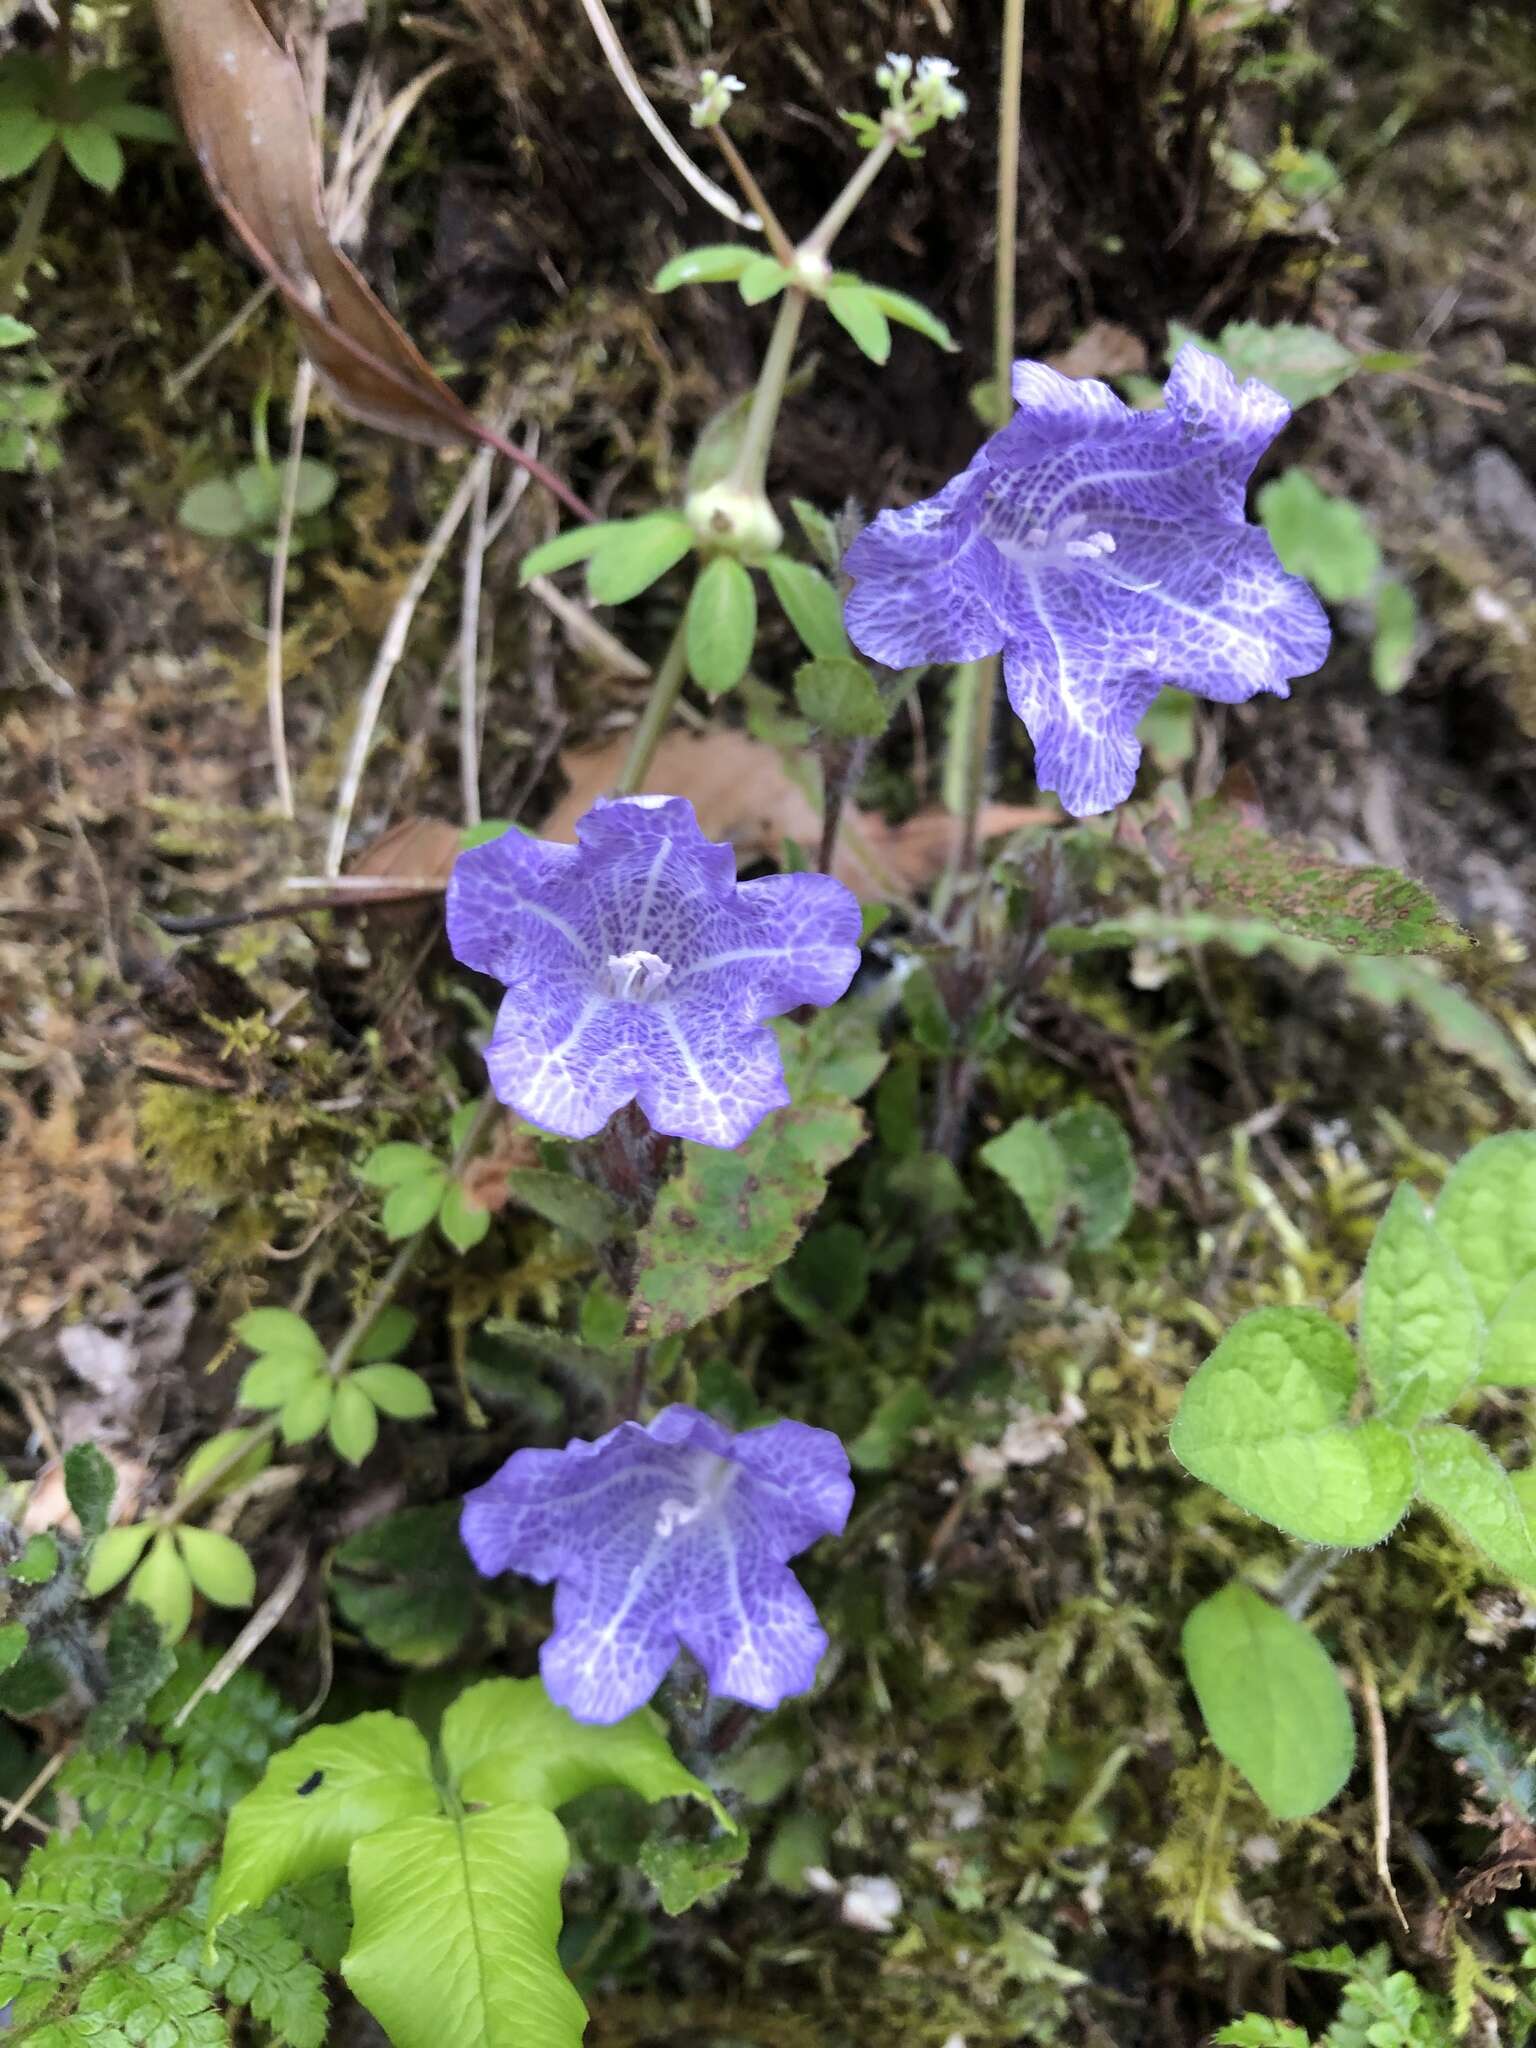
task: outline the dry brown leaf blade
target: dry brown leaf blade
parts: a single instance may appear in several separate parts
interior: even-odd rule
[[[320,167],[302,75],[293,54],[277,42],[251,0],[154,0],[155,13],[170,59],[182,121],[210,191],[243,244],[289,305],[317,373],[340,406],[366,424],[429,444],[489,444],[534,475],[581,518],[592,513],[556,476],[483,423],[443,382],[333,239],[324,215]]]

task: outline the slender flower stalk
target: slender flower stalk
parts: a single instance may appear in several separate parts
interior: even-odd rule
[[[768,458],[808,297],[803,291],[792,286],[785,290],[760,373],[740,446],[728,481],[731,488],[743,492],[762,492],[765,484]]]
[[[1021,124],[1022,59],[1025,0],[1005,0],[1002,79],[1000,87],[993,342],[994,416],[999,426],[1007,419],[1010,402],[1010,379],[1016,324],[1017,209]],[[969,701],[957,704],[956,730],[964,734],[963,787],[957,868],[964,875],[976,857],[980,813],[985,799],[994,710],[1001,670],[1000,656],[992,655],[966,667],[956,678],[956,687]]]
[[[896,141],[887,134],[870,150],[821,220],[802,244],[799,253],[802,259],[808,256],[826,258],[836,237],[876,180],[896,150]]]
[[[685,622],[680,620],[661,662],[654,675],[644,709],[635,730],[627,760],[615,793],[621,796],[635,795],[643,788],[650,766],[679,698],[687,673]]]

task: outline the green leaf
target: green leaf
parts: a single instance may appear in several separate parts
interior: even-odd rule
[[[866,1002],[851,997],[815,1014],[805,1026],[778,1019],[772,1026],[779,1040],[788,1088],[796,1102],[816,1095],[857,1100],[867,1093],[884,1071],[888,1057],[881,1043],[878,1013]]]
[[[1304,471],[1292,468],[1262,488],[1256,501],[1260,516],[1285,570],[1310,581],[1327,601],[1339,602],[1370,597],[1381,566],[1380,550],[1358,505],[1322,491]]]
[[[1410,589],[1398,581],[1383,582],[1377,594],[1376,618],[1371,655],[1372,678],[1380,693],[1392,695],[1400,692],[1412,674],[1418,621],[1417,605]]]
[[[378,1410],[394,1419],[411,1420],[424,1418],[433,1412],[434,1402],[430,1388],[418,1373],[396,1364],[378,1363],[359,1367],[350,1374],[350,1383],[360,1388],[368,1399]]]
[[[551,1701],[539,1680],[497,1678],[470,1686],[444,1713],[441,1738],[443,1753],[461,1799],[472,1805],[535,1804],[555,1810],[597,1786],[623,1785],[651,1803],[676,1796],[707,1804],[723,1828],[735,1833],[737,1825],[713,1793],[673,1756],[661,1717],[647,1707],[614,1724],[581,1723]]]
[[[331,1413],[336,1387],[329,1374],[317,1374],[311,1382],[298,1389],[285,1403],[281,1411],[280,1424],[283,1441],[290,1446],[312,1440],[324,1428]]]
[[[29,1537],[20,1555],[7,1569],[7,1575],[18,1583],[35,1586],[49,1583],[57,1575],[60,1559],[58,1543],[51,1534],[40,1532]]]
[[[210,1940],[222,1919],[260,1907],[280,1887],[344,1865],[355,1843],[379,1830],[440,1809],[427,1743],[413,1723],[392,1713],[375,1712],[312,1730],[272,1757],[258,1785],[233,1806],[208,1919]]]
[[[1516,1284],[1489,1328],[1478,1377],[1483,1383],[1511,1386],[1536,1386],[1536,1272]]]
[[[790,502],[793,513],[809,546],[818,557],[824,569],[835,576],[840,570],[842,551],[835,523],[829,516],[805,499],[792,498]],[[812,646],[811,652],[828,651]],[[774,556],[774,560],[789,559]]]
[[[535,1806],[510,1806],[456,1820],[440,1816],[412,1819],[356,1842],[349,1863],[355,1927],[341,1975],[398,2048],[581,2048],[586,2008],[561,1969],[557,1949],[561,1920],[560,1888],[569,1857],[566,1836],[553,1815]]]
[[[33,327],[9,314],[0,314],[0,350],[22,346],[36,338],[36,331]]]
[[[750,574],[735,557],[720,555],[706,565],[695,582],[686,611],[685,630],[688,667],[695,682],[710,695],[721,695],[739,683],[750,661],[756,631],[757,609],[755,589]]]
[[[177,1532],[179,1547],[193,1585],[207,1599],[218,1605],[235,1608],[248,1607],[254,1599],[256,1583],[253,1564],[241,1545],[229,1536],[204,1528],[182,1525]]]
[[[466,1253],[483,1241],[490,1229],[491,1218],[488,1210],[472,1201],[462,1181],[454,1180],[449,1183],[443,1194],[437,1217],[438,1225],[447,1241],[461,1253]]]
[[[9,107],[0,112],[0,180],[15,178],[29,170],[45,152],[59,131],[55,122],[30,108]]]
[[[417,1180],[443,1174],[446,1170],[443,1162],[429,1149],[419,1144],[401,1141],[389,1141],[375,1148],[357,1167],[358,1178],[368,1185],[391,1188]]]
[[[1500,1572],[1526,1587],[1536,1586],[1536,1543],[1530,1522],[1503,1466],[1475,1435],[1454,1426],[1440,1424],[1418,1429],[1413,1438],[1420,1496],[1453,1529],[1480,1551]]]
[[[1359,1321],[1361,1354],[1378,1405],[1387,1419],[1405,1427],[1447,1411],[1472,1380],[1482,1343],[1483,1318],[1463,1268],[1435,1230],[1415,1189],[1399,1186],[1376,1233],[1366,1264]]]
[[[638,1860],[641,1871],[655,1887],[662,1909],[670,1915],[679,1915],[722,1890],[739,1875],[749,1847],[745,1834],[703,1842],[651,1837],[642,1847]]]
[[[1229,323],[1214,342],[1177,323],[1170,323],[1168,348],[1169,360],[1189,341],[1218,356],[1240,380],[1257,376],[1296,408],[1328,394],[1362,367],[1361,358],[1325,331],[1315,326],[1282,324],[1272,326],[1250,321]]]
[[[1351,1547],[1378,1543],[1397,1525],[1415,1489],[1413,1459],[1408,1437],[1383,1421],[1348,1422],[1358,1378],[1353,1347],[1339,1326],[1316,1310],[1275,1307],[1251,1312],[1237,1323],[1193,1377],[1183,1396],[1170,1436],[1172,1450],[1193,1476],[1215,1487],[1243,1508],[1305,1541]]]
[[[1021,1117],[1007,1130],[981,1147],[978,1158],[1005,1181],[1024,1206],[1042,1245],[1048,1248],[1057,1238],[1068,1194],[1067,1163],[1057,1139],[1045,1124],[1031,1117]]]
[[[1245,822],[1236,808],[1214,799],[1197,806],[1191,826],[1180,836],[1179,849],[1197,888],[1211,900],[1235,905],[1249,915],[1265,918],[1282,932],[1321,942],[1345,953],[1386,954],[1449,952],[1466,948],[1467,936],[1441,914],[1432,896],[1421,884],[1387,867],[1347,865],[1320,855],[1303,843],[1278,837]]]
[[[830,1323],[844,1325],[856,1315],[867,1297],[871,1252],[866,1234],[855,1225],[837,1222],[808,1234],[787,1263],[773,1273],[774,1293],[783,1306],[813,1330]]]
[[[748,245],[724,244],[705,246],[682,252],[663,265],[652,281],[651,290],[665,294],[687,284],[712,283],[737,280],[752,265],[761,260],[761,251]]]
[[[93,1596],[104,1594],[120,1583],[137,1564],[155,1531],[155,1523],[146,1521],[129,1526],[108,1530],[94,1543],[84,1584],[86,1592]]]
[[[513,1168],[506,1177],[510,1199],[585,1242],[602,1246],[622,1234],[626,1226],[624,1212],[607,1193],[570,1173],[541,1168]]]
[[[18,1621],[12,1621],[0,1625],[0,1674],[10,1671],[25,1653],[29,1642],[29,1631],[26,1625]]]
[[[119,138],[150,143],[173,145],[182,140],[181,131],[170,117],[159,109],[126,102],[105,105],[97,115],[98,124]]]
[[[610,540],[620,535],[631,522],[625,521],[592,522],[570,528],[535,548],[522,558],[519,568],[519,583],[524,586],[537,577],[546,576],[579,561],[585,561]]]
[[[883,365],[889,358],[891,346],[890,328],[886,313],[870,287],[850,286],[832,286],[825,297],[828,310],[855,342],[863,354],[878,365]]]
[[[1355,1761],[1355,1733],[1348,1700],[1336,1668],[1310,1631],[1244,1585],[1236,1582],[1201,1603],[1187,1618],[1180,1641],[1184,1661],[1207,1727],[1219,1752],[1244,1775],[1277,1819],[1294,1819],[1317,1812],[1339,1793]]]
[[[250,1349],[260,1354],[277,1353],[311,1357],[318,1364],[325,1360],[325,1351],[317,1335],[303,1318],[291,1311],[275,1307],[254,1309],[241,1316],[233,1326],[234,1334]]]
[[[78,173],[96,188],[113,193],[121,181],[125,166],[123,152],[114,135],[104,126],[89,121],[60,123],[58,134],[65,153]]]
[[[85,1746],[95,1752],[120,1745],[130,1729],[143,1721],[149,1701],[176,1671],[176,1655],[164,1642],[158,1625],[147,1610],[135,1600],[123,1600],[112,1611],[106,1646],[107,1686],[87,1719],[84,1731]]]
[[[1212,2037],[1212,2048],[1312,2048],[1311,2040],[1304,2030],[1293,2023],[1260,2015],[1246,2015],[1224,2027]]]
[[[587,589],[592,603],[604,605],[626,602],[647,589],[691,551],[697,538],[687,521],[677,512],[661,511],[619,524],[588,558]]]
[[[233,1463],[213,1489],[212,1499],[223,1497],[247,1485],[271,1463],[274,1453],[270,1439],[256,1434],[252,1428],[246,1427],[220,1432],[199,1447],[186,1462],[177,1486],[177,1497],[183,1497],[202,1481],[203,1477],[235,1452],[242,1443],[249,1445],[246,1455]]]
[[[842,603],[834,584],[818,570],[780,554],[769,555],[763,566],[778,602],[809,653],[816,657],[846,657],[852,652],[843,621]]]
[[[282,472],[270,464],[255,463],[243,466],[235,472],[235,485],[245,507],[250,525],[257,529],[274,527],[278,515],[282,492]]]
[[[1133,1211],[1135,1168],[1129,1140],[1119,1120],[1099,1104],[1088,1104],[1058,1113],[1047,1126],[1064,1159],[1069,1203],[1076,1215],[1075,1240],[1085,1250],[1101,1250],[1116,1240],[1124,1232]]]
[[[260,1409],[281,1409],[295,1393],[323,1371],[321,1363],[309,1356],[270,1354],[258,1359],[242,1376],[236,1395],[238,1405]]]
[[[738,290],[743,301],[749,305],[761,304],[778,295],[789,281],[789,272],[772,257],[759,255],[743,268],[738,277]]]
[[[356,1361],[361,1364],[396,1359],[411,1340],[417,1327],[418,1317],[395,1304],[389,1304],[382,1309],[353,1354]]]
[[[167,1642],[174,1644],[185,1634],[190,1623],[193,1603],[193,1584],[170,1531],[162,1529],[155,1534],[147,1555],[134,1573],[128,1585],[128,1597],[138,1601],[149,1610],[159,1624]]]
[[[1185,765],[1193,758],[1196,743],[1194,698],[1188,693],[1175,687],[1164,687],[1142,716],[1137,728],[1137,737],[1151,752],[1159,768],[1169,772]]]
[[[1517,1132],[1483,1140],[1459,1162],[1447,1180],[1435,1208],[1434,1223],[1439,1234],[1465,1269],[1484,1314],[1492,1322],[1517,1284],[1536,1269],[1536,1132]]]
[[[948,352],[955,352],[958,346],[947,326],[918,301],[902,293],[883,286],[863,284],[862,290],[888,320],[915,330]]]
[[[301,517],[310,517],[325,509],[335,495],[339,480],[335,471],[328,464],[309,458],[303,458],[299,464],[295,502],[295,513]]]
[[[800,666],[795,673],[795,693],[798,706],[808,719],[833,737],[845,740],[880,737],[889,724],[890,714],[866,665],[849,655],[822,657]]]
[[[330,1441],[339,1455],[353,1465],[361,1465],[376,1446],[379,1430],[378,1411],[354,1375],[342,1379],[335,1387],[328,1423]]]
[[[811,1099],[770,1114],[734,1152],[685,1141],[680,1172],[661,1189],[652,1217],[639,1234],[630,1331],[654,1338],[684,1331],[713,1314],[763,1279],[793,1251],[808,1219],[825,1197],[829,1172],[860,1145],[866,1130],[862,1114],[849,1103]]]
[[[66,1497],[86,1539],[100,1536],[107,1526],[116,1492],[117,1476],[112,1462],[93,1444],[85,1443],[73,1447],[65,1455],[63,1468]]]
[[[434,1171],[404,1180],[390,1189],[381,1212],[381,1223],[387,1237],[394,1242],[414,1236],[432,1222],[444,1200],[449,1183],[446,1168],[436,1163]]]
[[[183,497],[177,511],[177,522],[192,533],[211,538],[234,538],[247,533],[253,522],[242,497],[230,479],[215,478],[193,488]]]
[[[886,1394],[861,1432],[847,1446],[853,1468],[861,1472],[885,1472],[891,1469],[915,1429],[923,1423],[931,1412],[932,1400],[927,1387],[915,1380],[904,1380]]]
[[[425,1669],[444,1663],[460,1649],[472,1625],[478,1579],[459,1538],[457,1503],[400,1510],[352,1536],[335,1552],[330,1588],[343,1621],[360,1630],[370,1645],[400,1664]]]

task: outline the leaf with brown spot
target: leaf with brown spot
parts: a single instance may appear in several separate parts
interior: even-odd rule
[[[288,305],[317,372],[339,405],[367,424],[408,438],[438,444],[488,443],[532,473],[583,519],[593,515],[560,480],[482,423],[440,379],[335,241],[324,217],[319,162],[302,75],[292,53],[279,45],[251,0],[152,0],[169,57],[183,124],[213,196],[249,252]]]

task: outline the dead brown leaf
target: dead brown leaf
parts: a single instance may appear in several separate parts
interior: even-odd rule
[[[1144,374],[1148,367],[1148,353],[1142,341],[1129,330],[1110,321],[1096,320],[1090,324],[1066,351],[1046,358],[1049,366],[1072,378],[1111,378],[1127,374]]]
[[[154,0],[155,12],[170,59],[184,126],[211,192],[249,252],[288,304],[317,372],[341,407],[371,426],[429,443],[487,443],[534,474],[581,519],[594,515],[559,479],[479,420],[435,373],[331,236],[322,205],[320,168],[302,76],[293,55],[276,41],[251,0]]]
[[[699,736],[677,730],[662,740],[649,773],[651,788],[689,797],[707,836],[729,840],[740,855],[782,858],[788,839],[804,850],[817,847],[821,823],[819,806],[796,784],[777,749],[736,730],[720,729]],[[833,872],[865,901],[917,894],[936,881],[958,845],[959,821],[941,809],[928,809],[897,826],[850,806],[846,810]],[[560,763],[572,786],[539,828],[541,837],[573,841],[576,822],[597,798],[611,792],[620,776],[629,742],[624,735],[595,750],[562,754]],[[984,808],[979,826],[985,839],[1029,826],[1061,822],[1057,807],[992,804]]]

